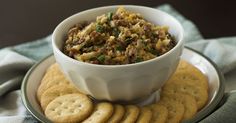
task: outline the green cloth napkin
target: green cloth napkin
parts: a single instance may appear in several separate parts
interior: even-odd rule
[[[47,37],[32,42],[10,47],[5,48],[0,50],[0,123],[24,123],[37,122],[26,110],[19,99],[20,97],[20,91],[14,89],[18,88],[21,83],[22,79],[26,72],[34,63],[39,61],[46,56],[52,53],[51,40],[51,34]],[[231,89],[236,89],[236,77],[232,76],[232,72],[236,72],[236,52],[234,52],[236,49],[236,37],[231,37],[212,39],[205,40],[197,28],[193,23],[182,16],[175,10],[171,6],[166,4],[157,8],[164,11],[165,11],[173,16],[179,20],[183,26],[185,31],[185,45],[190,47],[201,52],[215,62],[225,75],[227,77],[226,80],[231,80],[226,82],[226,85],[230,83]],[[230,123],[236,123],[236,117],[233,116],[236,112],[236,95],[233,91],[225,97],[225,103],[213,113],[201,121],[203,123],[221,123],[225,122]]]

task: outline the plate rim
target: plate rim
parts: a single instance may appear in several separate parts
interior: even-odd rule
[[[184,123],[193,123],[198,122],[202,120],[206,117],[210,115],[210,113],[212,113],[217,106],[222,100],[225,93],[225,79],[223,74],[215,63],[209,58],[202,53],[192,48],[185,46],[185,48],[194,52],[206,59],[214,68],[215,69],[217,74],[219,78],[219,89],[215,96],[215,98],[209,106],[208,104],[208,107],[202,109],[194,118],[184,121],[182,122]]]
[[[30,111],[31,116],[32,115],[38,120],[43,123],[53,123],[44,116],[46,115],[43,115],[36,111],[33,107],[29,102],[29,100],[27,96],[26,97],[27,93],[26,90],[26,86],[28,82],[28,79],[32,72],[43,62],[54,55],[53,54],[52,52],[51,54],[47,56],[39,61],[29,69],[24,78],[22,82],[21,89],[21,99],[25,108],[26,108],[29,113]]]
[[[219,78],[219,89],[215,96],[215,98],[210,105],[202,110],[193,118],[182,122],[185,123],[193,123],[198,122],[202,120],[206,117],[209,116],[221,101],[225,93],[224,94],[225,88],[225,81],[224,77],[222,73],[219,69],[217,65],[210,59],[200,52],[192,48],[185,46],[184,45],[184,49],[190,50],[206,59],[214,68]],[[44,61],[53,56],[53,53],[52,53],[39,61],[29,69],[24,78],[22,82],[21,89],[21,98],[24,106],[30,113],[32,115],[38,120],[41,122],[53,123],[44,116],[46,115],[43,115],[36,111],[33,107],[29,102],[29,100],[26,96],[27,94],[26,90],[26,86],[28,81],[28,79],[32,72]]]

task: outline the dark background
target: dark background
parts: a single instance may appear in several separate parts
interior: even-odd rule
[[[117,1],[105,0],[64,0],[0,0],[0,48],[7,46],[12,45],[30,41],[46,36],[52,33],[57,24],[69,16],[78,12],[88,9],[100,6],[110,5],[117,4],[131,4],[148,6],[153,7],[166,3],[170,4],[177,10],[187,18],[193,21],[197,26],[202,33],[205,38],[214,38],[226,36],[232,36],[236,35],[236,1],[226,0],[222,1],[212,0],[121,0]]]

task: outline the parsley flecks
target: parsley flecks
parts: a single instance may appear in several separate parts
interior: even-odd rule
[[[149,52],[153,54],[154,55],[158,56],[159,55],[157,50],[153,49],[149,49]]]
[[[124,51],[125,50],[124,47],[120,46],[118,46],[117,45],[116,50],[120,51]]]
[[[111,12],[110,11],[107,15],[109,21],[113,20],[112,19],[113,13]]]
[[[104,31],[104,27],[102,25],[98,24],[96,26],[96,32],[98,32],[103,33]]]
[[[128,44],[132,43],[132,40],[134,40],[130,37],[129,37],[125,39],[126,44]]]
[[[101,56],[97,56],[99,57],[97,58],[99,62],[103,63],[105,60],[105,55],[99,55]]]
[[[136,63],[144,61],[143,60],[143,59],[139,57],[137,57],[135,61]]]
[[[120,33],[119,29],[117,28],[113,28],[113,33],[115,37],[118,37]]]

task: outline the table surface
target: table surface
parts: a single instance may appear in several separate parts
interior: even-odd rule
[[[96,7],[109,5],[120,4],[128,4],[141,5],[153,7],[167,3],[171,5],[182,14],[187,18],[193,21],[197,26],[205,38],[214,38],[228,36],[236,36],[236,6],[236,1],[230,0],[226,1],[208,0],[148,0],[121,0],[117,1],[105,0],[64,0],[40,0],[36,1],[30,0],[2,0],[0,3],[0,44],[0,48],[25,42],[28,42],[51,34],[55,27],[63,20],[71,15],[84,10]]]

